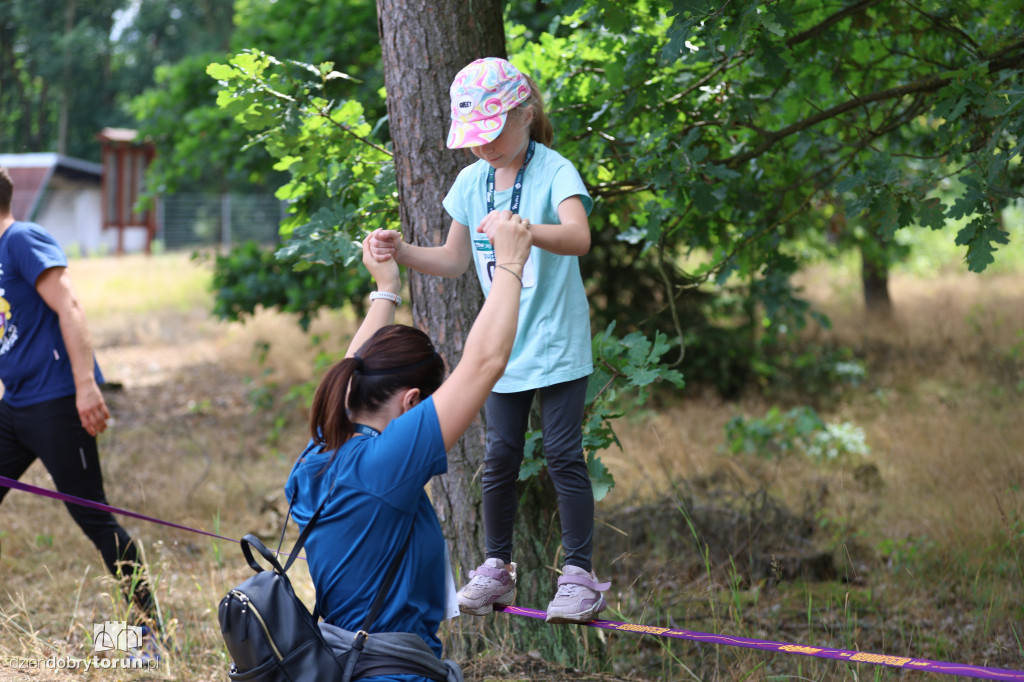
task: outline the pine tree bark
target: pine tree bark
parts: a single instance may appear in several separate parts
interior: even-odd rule
[[[393,145],[403,237],[407,242],[427,246],[444,244],[451,221],[441,203],[460,169],[476,159],[469,152],[448,150],[445,143],[450,121],[449,85],[460,69],[476,58],[505,55],[501,0],[377,0],[390,131]],[[431,495],[449,543],[457,583],[465,572],[482,561],[484,542],[479,475],[484,457],[485,433],[481,417],[449,453],[449,473],[432,482]],[[460,279],[445,279],[408,272],[414,324],[431,335],[449,370],[458,363],[466,336],[482,303],[482,293],[472,268]]]

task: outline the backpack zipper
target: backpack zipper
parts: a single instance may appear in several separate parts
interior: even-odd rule
[[[263,617],[245,594],[237,590],[231,590],[231,594],[238,598],[242,605],[243,614],[247,608],[252,612],[259,624],[274,653],[275,657],[280,661],[283,657],[280,652]]]

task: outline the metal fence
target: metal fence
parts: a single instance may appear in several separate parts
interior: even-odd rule
[[[286,204],[271,195],[215,194],[175,194],[162,197],[159,203],[158,238],[165,250],[180,250],[204,247],[218,247],[227,248],[246,241],[268,244],[277,243],[279,226],[285,215]]]

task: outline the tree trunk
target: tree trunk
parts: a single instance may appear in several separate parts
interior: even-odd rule
[[[869,316],[885,319],[892,316],[892,302],[889,294],[888,283],[888,266],[883,260],[872,257],[868,250],[861,248],[862,270],[861,274],[865,305],[865,310]]]
[[[65,19],[64,30],[67,43],[64,48],[63,58],[61,92],[59,106],[57,154],[64,155],[68,154],[68,138],[69,114],[72,84],[71,79],[71,66],[70,37],[75,25],[75,17],[77,0],[70,0],[65,7]]]
[[[393,145],[402,229],[407,242],[422,245],[443,245],[451,220],[442,208],[442,201],[460,169],[475,159],[468,151],[452,152],[445,145],[450,119],[449,85],[461,68],[475,59],[486,56],[505,56],[501,0],[466,1],[460,0],[377,0],[389,123]],[[480,418],[449,453],[449,473],[432,482],[432,498],[448,540],[457,584],[483,559],[484,541],[479,476],[484,456],[485,430]],[[455,281],[408,272],[414,324],[430,334],[449,369],[458,363],[466,336],[482,303],[482,294],[473,269]],[[458,627],[474,626],[462,617]]]

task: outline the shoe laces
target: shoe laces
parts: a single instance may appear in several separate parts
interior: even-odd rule
[[[499,584],[499,581],[484,575],[477,573],[479,574],[474,575],[470,581],[469,586],[477,588],[487,588],[493,585]]]
[[[588,596],[593,593],[593,590],[583,585],[572,583],[564,583],[558,585],[556,597],[574,598],[585,594]]]

